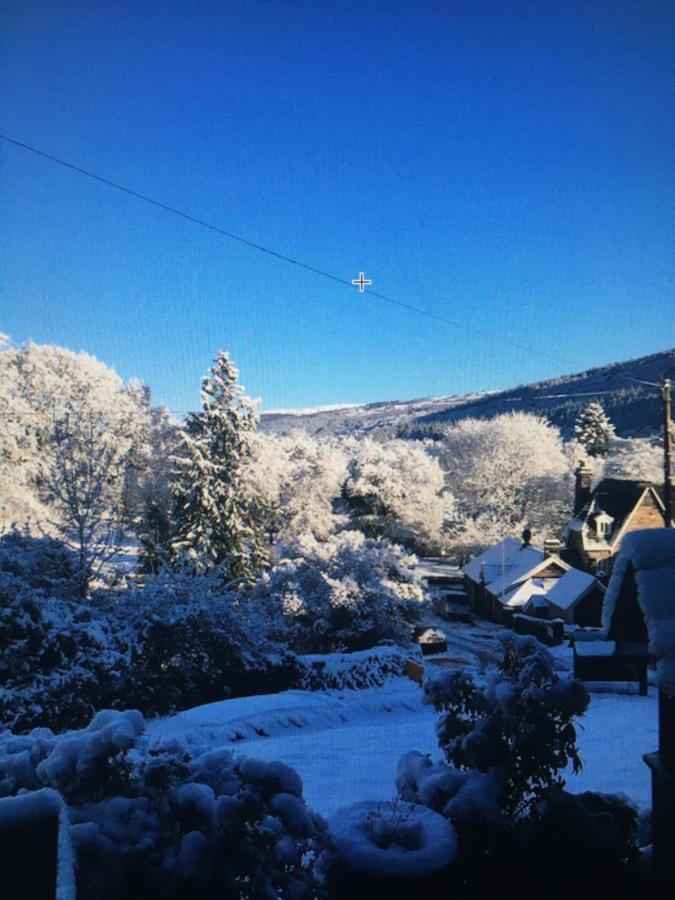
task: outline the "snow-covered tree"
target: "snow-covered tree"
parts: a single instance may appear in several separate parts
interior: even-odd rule
[[[492,543],[506,534],[518,535],[527,524],[538,540],[557,533],[569,514],[572,465],[564,450],[560,432],[545,419],[528,413],[518,412],[499,416],[489,420],[465,419],[448,427],[445,439],[431,445],[431,452],[436,454],[445,472],[446,483],[456,501],[456,516],[448,538],[454,546],[475,549]]]
[[[601,403],[592,401],[580,415],[575,423],[574,430],[578,440],[585,448],[589,456],[603,456],[607,454],[610,442],[615,436],[614,427],[607,416]]]
[[[664,478],[664,451],[658,440],[643,438],[616,438],[610,442],[607,455],[604,460],[603,477],[607,477],[647,481],[657,485],[662,483]]]
[[[28,344],[0,351],[0,407],[9,428],[4,432],[2,452],[7,470],[4,521],[32,527],[33,531],[56,533],[77,549],[79,563],[78,580],[82,594],[119,547],[125,525],[130,522],[129,467],[147,426],[147,407],[138,399],[145,390],[138,386],[125,386],[116,373],[90,355],[48,345]]]
[[[310,534],[319,540],[324,540],[347,524],[347,517],[340,514],[337,509],[343,484],[347,476],[347,454],[342,442],[332,438],[317,439],[304,432],[298,431],[286,437],[257,432],[253,443],[251,460],[244,473],[244,478],[253,494],[265,498],[272,515],[269,523],[271,535],[281,551],[300,535]]]
[[[242,468],[250,453],[251,442],[258,420],[255,403],[245,396],[243,387],[238,384],[239,372],[226,351],[220,351],[202,386],[202,411],[189,415],[181,446],[173,459],[177,473],[173,485],[175,500],[175,529],[172,547],[174,553],[190,562],[198,572],[220,566],[229,580],[251,581],[265,563],[259,511],[243,485]]]
[[[343,490],[354,524],[368,536],[382,536],[422,552],[438,549],[443,524],[454,507],[454,498],[445,488],[444,474],[437,460],[431,457],[421,443],[398,440],[381,443],[365,438],[356,443],[348,468],[348,476]]]
[[[346,531],[320,542],[308,535],[297,540],[288,550],[288,556],[263,575],[253,589],[252,600],[273,624],[273,635],[288,642],[296,652],[322,652],[342,649],[357,650],[371,647],[383,639],[409,641],[410,633],[406,623],[417,619],[424,594],[420,578],[414,567],[417,559],[399,546],[382,539],[367,539],[359,531]]]

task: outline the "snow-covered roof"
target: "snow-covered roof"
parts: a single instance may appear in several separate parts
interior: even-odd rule
[[[569,609],[585,596],[594,585],[600,585],[593,575],[571,567],[563,576],[559,578],[548,592],[548,600],[559,608],[565,610]]]
[[[663,511],[664,507],[661,488],[645,481],[625,479],[606,478],[598,483],[589,501],[577,515],[568,523],[563,535],[566,540],[572,531],[580,532],[586,549],[600,549],[609,550],[619,545],[633,513],[649,492],[652,496],[657,509]],[[612,532],[606,535],[598,535],[590,524],[597,518],[614,521]]]
[[[532,577],[526,579],[504,594],[500,601],[505,605],[511,607],[523,607],[532,599],[537,596],[546,597],[550,589],[557,579]]]
[[[500,595],[526,576],[546,558],[543,550],[529,545],[524,545],[519,541],[511,537],[507,537],[475,558],[463,568],[464,574],[474,582],[480,583],[482,576],[491,594]]]
[[[603,627],[605,634],[609,634],[624,580],[630,571],[634,573],[638,602],[643,614],[650,642],[650,652],[658,659],[657,666],[660,686],[671,696],[675,697],[675,529],[658,528],[634,531],[625,536],[609,584],[603,607]]]

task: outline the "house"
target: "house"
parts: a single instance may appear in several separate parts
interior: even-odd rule
[[[663,896],[675,896],[675,870],[671,864],[675,854],[675,529],[647,529],[626,535],[609,584],[603,611],[604,635],[608,642],[615,641],[618,648],[634,643],[648,644],[650,655],[656,660],[659,695],[659,746],[657,751],[646,755],[645,760],[652,773],[652,799],[653,857],[656,873],[668,890]]]
[[[521,542],[509,536],[478,556],[464,567],[465,589],[472,611],[486,618],[501,622],[509,618],[512,613],[524,613],[541,618],[560,618],[568,624],[599,624],[604,589],[593,575],[576,570],[558,555],[559,541],[546,541],[543,549],[535,548],[527,541]]]
[[[610,574],[614,559],[618,553],[625,535],[635,530],[664,527],[665,523],[665,509],[662,489],[644,481],[608,478],[601,480],[595,489],[591,490],[591,471],[582,460],[576,470],[574,510],[574,515],[564,532],[565,547],[563,558],[575,567],[601,576]]]

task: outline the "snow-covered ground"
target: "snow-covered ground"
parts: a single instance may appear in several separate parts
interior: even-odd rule
[[[332,691],[320,692],[288,691],[280,694],[230,700],[199,707],[150,724],[149,735],[180,736],[195,750],[225,745],[243,754],[267,760],[279,759],[293,766],[303,778],[306,800],[311,807],[328,816],[340,808],[360,800],[391,799],[395,796],[395,775],[399,758],[411,749],[441,757],[434,732],[436,713],[423,700],[421,688],[407,678],[391,678],[384,686],[360,691]],[[579,742],[585,768],[579,777],[566,772],[570,791],[593,790],[625,794],[642,809],[651,805],[649,772],[641,756],[657,747],[657,706],[655,690],[651,687],[649,697],[641,697],[636,693],[593,693],[590,708],[579,729]]]

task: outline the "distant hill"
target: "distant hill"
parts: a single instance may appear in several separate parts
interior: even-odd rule
[[[576,374],[518,387],[506,391],[424,398],[418,400],[385,402],[359,405],[318,408],[311,410],[280,410],[262,414],[262,428],[284,435],[298,428],[314,435],[371,433],[376,437],[398,436],[412,438],[433,436],[443,424],[469,417],[488,418],[507,412],[519,410],[543,415],[560,428],[565,436],[571,436],[578,413],[593,399],[601,400],[620,437],[649,435],[659,429],[662,418],[660,392],[657,388],[635,382],[643,381],[658,383],[664,374],[675,380],[675,348],[646,357],[607,365]],[[581,394],[572,398],[564,395]]]

